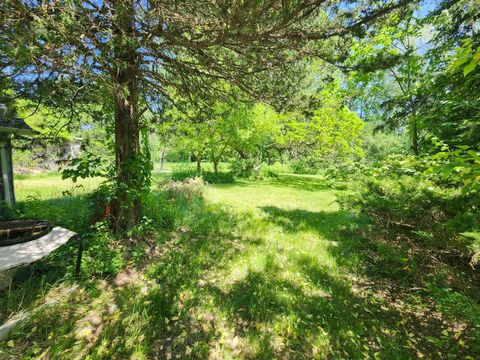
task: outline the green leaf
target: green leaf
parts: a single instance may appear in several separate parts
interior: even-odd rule
[[[474,71],[477,65],[477,63],[476,61],[472,61],[463,69],[463,73],[465,77],[466,76],[473,71]]]
[[[451,65],[455,68],[457,68],[461,66],[466,63],[469,59],[467,56],[463,56],[459,58]]]

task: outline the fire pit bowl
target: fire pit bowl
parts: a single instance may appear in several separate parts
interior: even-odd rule
[[[0,221],[0,247],[9,246],[34,240],[39,238],[51,232],[52,228],[48,221],[32,219],[17,219],[19,220],[5,221]]]

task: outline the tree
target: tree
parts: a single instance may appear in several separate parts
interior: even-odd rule
[[[364,155],[360,149],[361,141],[361,135],[364,124],[355,113],[349,110],[345,103],[345,99],[338,82],[333,82],[312,99],[309,110],[304,113],[297,112],[289,114],[283,118],[282,125],[283,129],[280,141],[293,157],[305,157],[314,159],[318,162],[336,163]]]
[[[2,53],[0,60],[2,74],[23,83],[50,77],[71,79],[78,84],[94,83],[104,88],[111,97],[114,111],[117,194],[114,209],[115,227],[119,230],[135,225],[141,218],[141,190],[144,186],[140,142],[141,117],[149,102],[164,102],[168,97],[167,87],[175,87],[181,94],[203,93],[212,95],[223,91],[213,85],[211,79],[220,79],[230,82],[252,96],[271,97],[284,104],[295,90],[290,73],[299,74],[298,56],[316,56],[332,62],[344,58],[350,35],[360,36],[377,21],[391,11],[403,8],[405,0],[355,2],[343,1],[304,1],[294,0],[278,2],[264,1],[243,1],[239,2],[186,0],[181,2],[170,0],[118,0],[114,1],[70,0],[45,2],[33,0],[6,0],[1,3],[0,13],[2,20],[0,39]]]
[[[413,153],[437,151],[430,140],[435,136],[451,146],[462,145],[474,146],[480,141],[478,123],[478,75],[475,63],[471,61],[474,57],[480,43],[477,26],[479,17],[478,6],[473,2],[462,0],[440,2],[428,13],[418,11],[413,7],[399,24],[386,21],[381,31],[373,33],[371,37],[358,40],[353,47],[353,56],[347,63],[347,68],[354,70],[351,74],[355,98],[352,102],[367,121],[374,120],[379,127],[388,127],[397,131],[408,130]],[[459,65],[464,61],[466,72],[473,75],[465,77],[463,71],[457,71],[451,64],[454,59]],[[464,55],[457,56],[460,46]]]
[[[409,131],[412,151],[417,156],[419,152],[419,124],[418,109],[430,98],[419,90],[428,77],[427,62],[425,57],[420,54],[420,48],[425,45],[421,38],[421,32],[424,26],[414,15],[414,10],[412,6],[410,13],[404,18],[400,24],[387,24],[383,27],[369,39],[363,39],[357,42],[353,49],[353,55],[350,59],[353,63],[353,67],[358,69],[356,81],[363,86],[369,87],[367,91],[369,95],[376,90],[375,84],[380,74],[381,89],[383,86],[382,116],[387,124],[393,128],[405,127]],[[382,67],[373,65],[373,69],[377,70],[375,74],[371,74],[372,64],[380,63]],[[393,83],[395,87],[390,87],[385,91],[389,83]]]
[[[251,146],[252,138],[257,129],[250,107],[242,101],[223,101],[207,102],[196,97],[193,103],[183,100],[176,99],[177,103],[181,100],[183,111],[179,111],[178,108],[172,108],[167,114],[169,121],[166,125],[172,129],[175,135],[178,149],[189,151],[194,155],[197,165],[197,172],[201,172],[201,161],[206,158],[213,162],[214,173],[218,173],[218,166],[228,152],[235,151],[240,152]]]

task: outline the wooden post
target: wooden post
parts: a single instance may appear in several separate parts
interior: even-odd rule
[[[14,185],[13,180],[12,148],[11,145],[10,134],[0,133],[0,201],[5,201],[11,205],[15,205]]]

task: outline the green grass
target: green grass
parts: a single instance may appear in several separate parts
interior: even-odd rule
[[[401,272],[406,265],[388,248],[382,248],[359,237],[358,231],[368,226],[365,219],[341,210],[336,202],[337,190],[329,188],[321,176],[282,175],[277,179],[258,181],[241,180],[236,183],[205,187],[205,198],[189,195],[188,189],[175,194],[156,190],[148,198],[147,215],[152,215],[154,229],[115,243],[122,249],[125,265],[119,273],[107,277],[91,276],[87,270],[76,291],[66,291],[75,284],[62,267],[67,261],[57,256],[35,264],[33,275],[18,282],[11,290],[0,293],[0,309],[4,319],[23,309],[31,309],[53,298],[58,299],[54,305],[43,308],[0,345],[0,358],[77,358],[81,359],[130,358],[297,359],[325,358],[344,359],[475,358],[479,352],[478,323],[480,312],[478,303],[454,291],[436,286],[410,289],[392,279],[391,272]],[[60,211],[72,206],[61,201],[61,191],[72,186],[52,178],[37,180],[25,179],[20,192],[25,206],[30,192],[40,192],[35,209],[40,212],[42,202],[46,217],[56,216],[66,224],[73,213]],[[81,205],[84,192],[96,186],[94,179],[73,195]],[[460,310],[467,305],[469,321]],[[56,215],[50,210],[55,207],[62,215]]]

